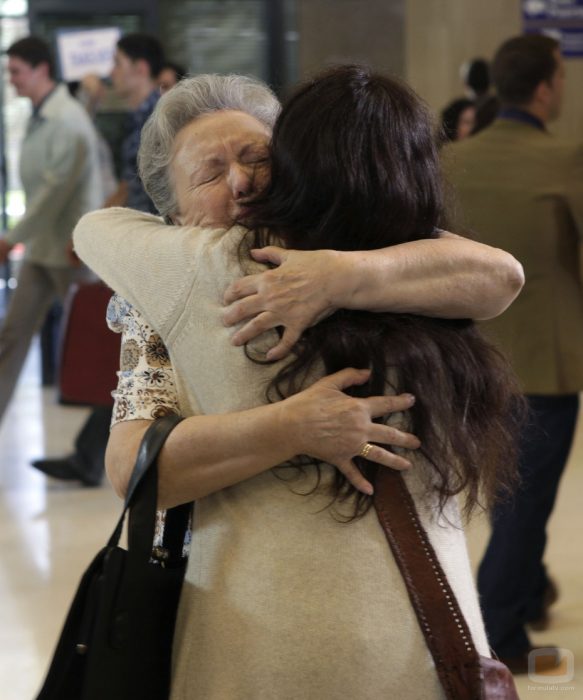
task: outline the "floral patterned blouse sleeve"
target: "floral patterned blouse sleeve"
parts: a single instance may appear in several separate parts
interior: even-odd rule
[[[114,295],[110,301],[107,312],[107,321],[111,330],[122,334],[122,338],[117,389],[113,392],[114,404],[112,425],[122,421],[141,419],[153,420],[169,413],[179,413],[178,400],[174,372],[165,346],[159,335],[151,328],[139,311],[118,295]]]
[[[112,425],[124,421],[139,419],[151,420],[172,413],[179,414],[179,410],[174,373],[166,347],[160,337],[148,324],[140,313],[128,302],[118,295],[114,295],[109,302],[107,313],[107,322],[111,330],[122,334],[122,338],[117,389],[113,392],[114,404],[112,419]],[[162,547],[165,522],[165,511],[157,511],[153,548]],[[191,538],[191,527],[190,522],[183,547],[183,556],[188,557]],[[152,563],[159,563],[155,558]]]

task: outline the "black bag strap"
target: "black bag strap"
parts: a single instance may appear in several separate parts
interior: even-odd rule
[[[135,492],[140,482],[143,478],[145,474],[156,461],[159,454],[169,434],[183,418],[174,414],[170,414],[158,419],[151,424],[145,434],[140,445],[136,462],[128,486],[125,502],[125,509],[130,507]]]
[[[157,471],[156,464],[157,458],[169,434],[183,418],[172,414],[158,419],[151,424],[145,434],[140,445],[136,462],[129,483],[123,510],[116,526],[108,542],[108,546],[118,546],[126,515],[130,510],[130,520],[128,534],[128,549],[136,555],[150,557],[155,528],[157,501]],[[173,542],[181,538],[177,531],[182,526],[182,540],[183,540],[191,504],[185,504],[175,509],[170,509],[167,513],[178,512],[170,516],[170,530]]]
[[[163,548],[169,553],[169,564],[171,565],[178,562],[182,559],[186,533],[189,527],[190,516],[193,511],[194,503],[186,503],[166,511],[166,518],[163,536]]]

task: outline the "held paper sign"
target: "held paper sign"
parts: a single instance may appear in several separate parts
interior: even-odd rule
[[[95,74],[103,78],[109,76],[113,67],[113,58],[117,42],[121,36],[121,29],[114,27],[109,28],[80,30],[64,30],[57,33],[57,47],[62,79],[67,82],[80,80],[89,73]]]

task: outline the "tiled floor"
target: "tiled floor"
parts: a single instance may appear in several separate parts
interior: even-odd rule
[[[88,410],[55,405],[53,390],[39,390],[38,353],[35,347],[31,353],[16,395],[0,428],[0,696],[4,700],[33,700],[80,574],[92,556],[108,537],[120,505],[110,488],[84,489],[49,480],[29,466],[30,460],[43,455],[57,455],[66,453]]]
[[[47,480],[28,465],[37,456],[65,454],[85,416],[86,410],[55,405],[53,391],[38,389],[38,352],[33,348],[15,398],[0,429],[0,699],[5,700],[32,700],[41,680],[79,576],[92,556],[108,537],[119,512],[119,503],[110,488],[82,489]],[[559,504],[550,528],[549,567],[562,586],[551,631],[532,637],[536,644],[554,643],[573,652],[578,676],[568,684],[539,684],[522,677],[518,681],[521,698],[553,699],[561,697],[583,700],[583,433],[581,429],[561,490]],[[479,519],[472,526],[469,539],[473,560],[478,561],[487,533],[485,519]]]

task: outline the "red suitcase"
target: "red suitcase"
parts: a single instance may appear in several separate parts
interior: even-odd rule
[[[113,404],[111,393],[117,385],[116,373],[119,368],[121,334],[113,333],[108,327],[106,321],[106,309],[113,292],[101,282],[73,285],[66,300],[62,323],[59,366],[59,399],[61,403],[100,406],[109,406]]]

